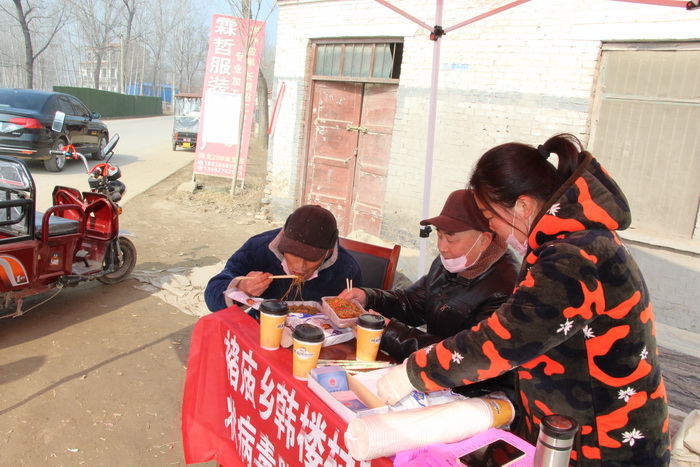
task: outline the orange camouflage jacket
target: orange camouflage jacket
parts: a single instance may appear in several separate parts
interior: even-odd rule
[[[667,465],[670,460],[667,399],[659,364],[652,308],[648,291],[640,270],[615,231],[628,228],[631,218],[629,206],[623,193],[598,162],[588,154],[578,170],[551,199],[536,218],[528,239],[529,246],[515,291],[497,311],[471,329],[414,353],[406,361],[409,380],[417,389],[434,390],[464,385],[494,377],[516,367],[522,418],[517,433],[532,443],[536,443],[540,418],[553,413],[572,416],[581,426],[572,452],[571,465],[630,465],[646,466]]]

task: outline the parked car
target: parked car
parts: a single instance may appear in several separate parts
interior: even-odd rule
[[[102,150],[107,144],[109,137],[108,127],[100,120],[100,114],[91,112],[77,97],[62,93],[27,89],[14,89],[2,88],[0,92],[0,154],[28,160],[41,160],[48,171],[59,172],[64,169],[66,161],[65,154],[50,154],[51,149],[60,149],[69,144],[73,145],[79,153],[91,154],[93,159],[100,160],[104,157]],[[65,113],[64,125],[60,132],[52,131],[52,124],[57,111]]]

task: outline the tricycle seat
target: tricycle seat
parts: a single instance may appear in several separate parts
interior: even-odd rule
[[[79,232],[80,223],[79,221],[56,216],[50,216],[49,221],[49,237],[65,235],[76,234]],[[42,222],[44,214],[45,213],[37,212],[35,214],[35,237],[41,237],[42,233]]]

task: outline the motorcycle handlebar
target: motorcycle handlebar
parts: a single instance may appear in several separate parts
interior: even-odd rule
[[[49,151],[51,155],[61,155],[65,154],[66,158],[69,159],[71,158],[80,159],[85,167],[86,173],[90,174],[90,169],[86,157],[82,154],[76,151],[72,151],[54,150],[53,149]]]

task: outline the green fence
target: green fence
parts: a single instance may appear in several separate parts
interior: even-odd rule
[[[52,90],[72,95],[84,102],[91,111],[99,113],[102,118],[152,116],[163,114],[162,105],[162,101],[160,97],[139,96],[126,95],[113,92],[97,90],[89,88],[54,86]]]

